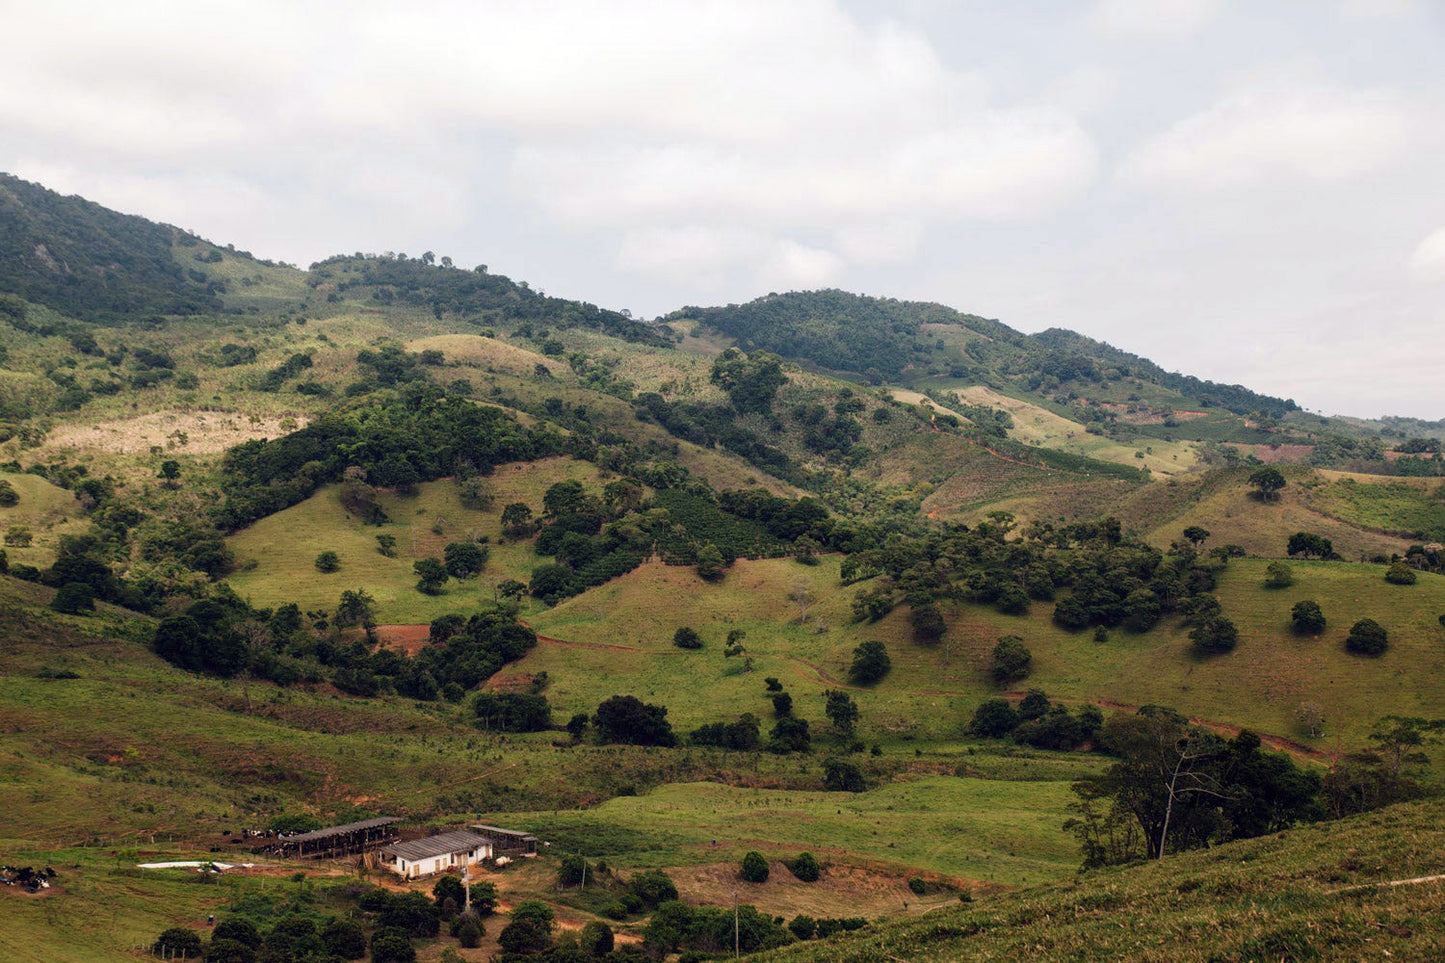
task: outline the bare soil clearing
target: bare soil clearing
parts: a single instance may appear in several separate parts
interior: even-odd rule
[[[153,447],[190,454],[217,454],[244,442],[278,437],[307,424],[307,416],[300,414],[285,416],[265,416],[233,411],[160,411],[134,417],[101,422],[91,426],[61,426],[51,433],[46,444],[46,448],[82,448],[121,454],[146,453]]]

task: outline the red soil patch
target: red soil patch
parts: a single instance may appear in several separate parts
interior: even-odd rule
[[[388,624],[376,626],[375,632],[380,644],[403,652],[409,656],[413,656],[430,643],[430,628],[428,624]]]

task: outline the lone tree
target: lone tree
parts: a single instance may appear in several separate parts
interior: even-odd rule
[[[703,645],[702,639],[696,631],[689,627],[681,627],[676,630],[672,641],[676,647],[689,650],[701,649]]]
[[[1183,536],[1197,551],[1209,537],[1211,533],[1206,529],[1200,526],[1194,525],[1185,528],[1182,533]]]
[[[376,539],[379,553],[388,558],[395,557],[397,541],[394,535],[386,534],[377,534]]]
[[[937,605],[929,604],[914,605],[910,613],[910,622],[915,640],[921,643],[932,643],[941,638],[946,629],[946,623]],[[1027,598],[1024,602],[1027,608]]]
[[[1326,628],[1326,619],[1318,603],[1312,600],[1302,600],[1294,605],[1291,611],[1291,628],[1297,635],[1319,635]]]
[[[743,858],[740,869],[740,878],[747,882],[756,883],[763,883],[769,878],[770,870],[767,860],[763,855],[755,851],[749,851]]]
[[[696,568],[698,576],[707,581],[716,581],[724,576],[726,561],[720,550],[713,543],[707,543],[699,549],[696,558]]]
[[[1366,618],[1358,621],[1352,626],[1345,643],[1346,650],[1354,654],[1375,657],[1383,654],[1388,647],[1388,637],[1387,630],[1374,620]]]
[[[1402,585],[1412,585],[1416,583],[1417,577],[1415,570],[1403,562],[1397,561],[1389,565],[1385,575],[1385,580],[1391,584]]]
[[[1216,617],[1196,626],[1190,633],[1190,637],[1193,642],[1193,648],[1196,654],[1208,656],[1225,654],[1233,650],[1238,642],[1238,632],[1236,626],[1225,617]]]
[[[439,594],[441,588],[449,578],[449,574],[444,564],[434,556],[417,560],[413,564],[414,573],[418,576],[417,590],[424,594],[433,595]]]
[[[167,488],[176,488],[178,480],[181,474],[181,468],[179,463],[174,460],[167,460],[161,464],[158,476],[160,479],[164,480]]]
[[[1287,563],[1280,561],[1273,561],[1267,567],[1266,572],[1265,587],[1271,589],[1281,589],[1289,587],[1295,584],[1291,568]]]
[[[317,570],[323,573],[333,573],[339,570],[340,567],[338,554],[333,551],[322,551],[316,558],[314,563]]]
[[[849,672],[850,679],[857,685],[871,685],[881,680],[891,670],[891,661],[883,643],[878,641],[869,641],[861,644],[854,650],[853,659]]]
[[[840,690],[829,690],[826,694],[825,714],[839,735],[846,739],[852,736],[860,714],[856,702],[846,693]]]
[[[19,494],[12,484],[8,480],[0,479],[0,507],[14,507],[20,500]]]
[[[1280,470],[1270,466],[1265,466],[1254,471],[1249,477],[1249,483],[1255,490],[1251,495],[1260,501],[1271,502],[1279,500],[1279,492],[1288,484]]]
[[[1007,635],[1000,638],[993,651],[993,663],[992,674],[996,683],[1002,685],[1021,680],[1029,674],[1032,658],[1030,650],[1024,645],[1024,640],[1016,635]]]

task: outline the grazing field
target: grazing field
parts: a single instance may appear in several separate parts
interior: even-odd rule
[[[1155,475],[1166,477],[1187,473],[1198,466],[1197,446],[1182,442],[1172,442],[1157,438],[1142,437],[1134,444],[1125,444],[1103,436],[1089,434],[1083,424],[1064,417],[1038,405],[1011,397],[982,386],[973,386],[952,392],[964,403],[1001,409],[1009,413],[1015,424],[1009,436],[1027,444],[1057,449],[1134,467],[1148,467]]]
[[[421,484],[413,497],[384,493],[380,501],[390,520],[378,527],[348,513],[339,500],[339,486],[324,487],[305,502],[261,520],[228,540],[240,568],[228,581],[237,592],[260,607],[295,601],[304,609],[333,608],[342,590],[363,588],[377,600],[377,620],[384,623],[424,623],[449,612],[472,612],[484,601],[495,601],[494,586],[511,578],[527,583],[533,568],[545,561],[534,553],[531,540],[504,540],[499,519],[502,508],[512,502],[525,502],[540,516],[544,492],[555,483],[576,479],[593,492],[601,486],[595,465],[563,457],[500,466],[489,479],[495,494],[494,508],[484,512],[463,507],[450,480]],[[491,554],[486,568],[477,579],[448,581],[437,596],[417,592],[413,561],[426,557],[441,557],[446,543],[487,537]],[[314,567],[317,554],[330,550],[340,555],[340,571],[324,574]],[[378,534],[396,538],[396,558],[387,558],[378,551]]]
[[[1164,704],[1202,719],[1248,727],[1284,738],[1305,739],[1296,720],[1302,702],[1320,704],[1328,718],[1324,737],[1312,743],[1323,751],[1359,745],[1374,719],[1386,712],[1438,715],[1437,696],[1445,687],[1445,635],[1436,618],[1445,611],[1445,576],[1422,574],[1418,585],[1402,587],[1383,582],[1383,566],[1316,562],[1292,562],[1296,585],[1279,591],[1263,588],[1265,561],[1237,558],[1221,576],[1218,592],[1225,615],[1238,625],[1241,642],[1230,655],[1200,661],[1191,654],[1188,630],[1172,620],[1142,636],[1114,629],[1106,642],[1095,642],[1092,632],[1070,633],[1051,623],[1052,605],[1036,602],[1027,616],[1006,616],[984,606],[962,605],[944,611],[950,629],[936,646],[913,643],[903,606],[873,625],[850,622],[851,589],[838,589],[835,558],[810,569],[789,560],[738,561],[716,587],[700,581],[692,570],[653,564],[532,617],[537,632],[573,645],[543,644],[505,674],[548,671],[553,700],[570,711],[586,711],[611,694],[631,694],[669,706],[673,724],[688,728],[750,712],[765,720],[772,716],[761,679],[776,676],[794,696],[797,714],[820,724],[825,690],[845,684],[852,649],[864,640],[884,640],[893,663],[892,672],[875,687],[853,693],[862,713],[860,732],[866,740],[948,738],[958,732],[977,702],[997,693],[988,676],[994,643],[1004,634],[1019,634],[1034,654],[1034,670],[1026,683],[1065,701],[1131,705]],[[1343,651],[1348,626],[1369,616],[1389,630],[1392,648],[1380,659],[1361,659]],[[1321,638],[1298,638],[1288,628],[1290,607],[1301,599],[1317,599],[1330,623]],[[741,629],[753,671],[722,655],[723,639],[731,629]],[[672,647],[672,631],[683,624],[698,630],[706,644],[699,652]],[[804,624],[787,596],[800,587],[817,597]],[[685,612],[674,600],[689,598]]]
[[[52,563],[60,536],[81,534],[89,527],[73,494],[36,475],[0,471],[0,479],[10,483],[19,497],[17,505],[0,508],[0,537],[14,527],[28,528],[32,536],[28,548],[10,544],[2,546],[11,564],[25,564],[43,568]]]
[[[1392,534],[1401,538],[1430,542],[1445,542],[1445,486],[1439,479],[1407,479],[1389,480],[1376,476],[1372,483],[1362,483],[1348,476],[1313,490],[1308,501],[1311,507],[1332,518],[1363,528]]]
[[[1058,879],[1078,867],[1078,843],[1060,828],[1072,797],[1066,781],[1015,782],[939,775],[883,785],[860,794],[750,789],[702,783],[664,785],[642,796],[616,798],[582,812],[519,814],[515,817],[565,850],[573,844],[616,865],[706,868],[723,861],[735,864],[747,850],[757,850],[776,862],[810,850],[821,862],[865,868],[902,877],[915,870],[966,890],[990,890]],[[805,911],[790,908],[789,900],[806,899],[808,889],[779,864],[765,887],[739,884],[739,899],[774,913]],[[609,840],[635,835],[638,842],[618,854],[608,849]],[[712,891],[708,902],[723,903],[723,892]]]
[[[890,922],[826,941],[799,943],[757,958],[768,962],[867,963],[882,960],[933,961],[1059,959],[1086,961],[1132,960],[1189,963],[1225,960],[1286,960],[1437,959],[1445,957],[1445,916],[1437,911],[1445,888],[1445,804],[1434,800],[1189,853],[1162,862],[1093,874],[1018,893],[1005,894],[907,920]]]

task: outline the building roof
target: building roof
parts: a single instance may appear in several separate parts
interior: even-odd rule
[[[536,837],[522,831],[511,830],[483,824],[471,824],[471,829],[483,835],[513,839],[530,840],[535,840]]]
[[[288,844],[316,841],[353,832],[386,826],[401,821],[399,817],[378,817],[337,826],[328,827],[298,834],[281,837],[281,841]]]
[[[381,851],[410,861],[470,851],[487,842],[485,838],[469,830],[459,830],[420,839],[399,843],[386,847]]]

